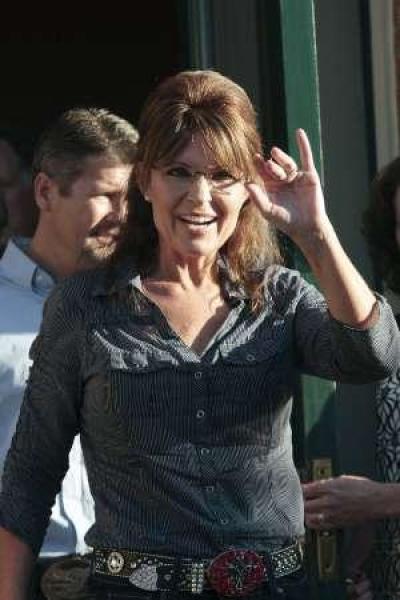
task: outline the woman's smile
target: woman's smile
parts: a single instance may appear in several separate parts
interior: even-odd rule
[[[175,262],[177,254],[183,258],[214,256],[226,242],[235,230],[241,209],[249,194],[242,181],[230,177],[227,185],[228,173],[220,167],[206,149],[201,136],[197,134],[174,159],[171,165],[153,168],[150,183],[145,193],[152,206],[154,222],[157,229],[160,243],[160,254],[165,258],[170,251]]]
[[[209,227],[217,222],[217,216],[205,214],[187,214],[178,216],[178,220],[182,222],[186,225],[191,229],[198,230],[202,230],[206,231]]]

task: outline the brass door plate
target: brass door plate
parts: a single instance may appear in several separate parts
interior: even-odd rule
[[[321,582],[328,582],[338,579],[337,537],[335,530],[322,530],[315,532],[316,548],[316,554],[318,570],[318,577]],[[319,458],[312,461],[312,479],[317,480],[329,478],[333,476],[332,461],[330,458]]]

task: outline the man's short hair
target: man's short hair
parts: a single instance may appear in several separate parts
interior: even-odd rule
[[[112,162],[126,164],[134,164],[138,132],[129,122],[105,109],[93,108],[75,108],[64,112],[52,126],[42,134],[34,153],[32,169],[33,179],[40,171],[57,180],[61,194],[68,194],[72,183],[81,175],[85,168],[85,158],[103,156]]]

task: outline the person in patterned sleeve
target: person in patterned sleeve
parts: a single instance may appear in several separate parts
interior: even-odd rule
[[[369,558],[372,581],[373,598],[377,600],[391,600],[400,596],[400,401],[400,365],[391,376],[378,385],[376,396],[377,429],[376,444],[376,465],[379,482],[367,478],[343,475],[339,477],[303,485],[307,525],[314,529],[353,526],[362,526],[362,530],[355,536],[354,546],[355,562],[359,564]],[[396,158],[379,172],[372,183],[370,203],[364,215],[364,231],[378,276],[385,286],[385,293],[397,314],[396,321],[400,322],[400,171],[400,158]],[[357,582],[352,586],[354,598],[367,599],[365,576],[360,569],[360,589],[357,594]],[[374,536],[366,535],[367,523],[376,522]],[[371,541],[374,545],[371,557]]]
[[[110,265],[71,276],[59,284],[47,302],[42,328],[31,350],[33,364],[16,434],[6,461],[0,504],[0,600],[25,600],[26,582],[45,531],[49,508],[67,465],[66,458],[74,435],[80,434],[97,520],[84,539],[94,549],[88,589],[97,599],[216,600],[221,597],[307,599],[309,593],[302,562],[303,504],[300,482],[293,462],[290,422],[293,395],[299,372],[355,383],[382,379],[391,373],[400,359],[400,337],[391,309],[383,297],[372,292],[347,257],[326,214],[321,187],[306,132],[296,131],[301,165],[277,146],[264,159],[254,108],[242,87],[214,71],[185,71],[162,81],[146,102],[139,121],[137,160],[129,191],[127,223]],[[282,267],[274,229],[287,233],[305,255],[322,290],[306,282],[298,272]]]

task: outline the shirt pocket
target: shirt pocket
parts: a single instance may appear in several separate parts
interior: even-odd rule
[[[242,338],[238,344],[238,340],[232,337],[226,340],[221,347],[221,358],[226,364],[246,366],[250,366],[264,363],[265,365],[272,364],[278,360],[281,355],[287,354],[290,340],[290,335],[288,330],[288,326],[284,319],[272,318],[267,322],[253,332],[247,340]]]
[[[288,372],[288,356],[271,345],[261,345],[253,341],[236,347],[221,347],[221,368],[223,384],[228,392],[234,396],[239,395],[239,399],[244,397],[248,399],[268,396],[274,387],[287,380]]]
[[[221,357],[223,362],[228,365],[239,365],[242,367],[257,365],[264,363],[265,365],[274,363],[277,359],[279,353],[277,349],[271,345],[262,345],[256,342],[249,342],[238,346],[232,345],[228,345],[221,347]]]
[[[267,344],[263,345],[253,341],[234,348],[226,348],[221,351],[221,362],[219,372],[215,379],[215,386],[223,406],[232,413],[232,428],[239,422],[245,423],[250,432],[257,432],[256,437],[263,439],[263,443],[274,444],[275,437],[279,438],[279,432],[281,425],[287,418],[287,412],[286,407],[292,396],[295,382],[294,372],[291,366],[290,351]]]
[[[152,454],[156,453],[163,454],[179,453],[176,449],[177,439],[175,432],[176,426],[169,393],[171,379],[174,375],[174,367],[165,365],[161,365],[135,353],[113,352],[109,358],[109,363],[102,377],[104,383],[102,397],[95,400],[98,419],[103,427],[103,436],[107,436],[107,443],[113,446],[117,445],[121,450],[134,455]]]

